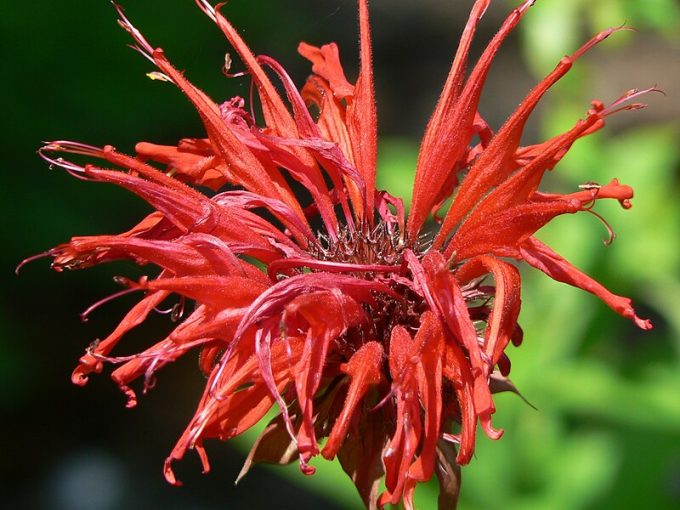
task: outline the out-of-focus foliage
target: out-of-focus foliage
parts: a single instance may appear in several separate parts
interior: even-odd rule
[[[680,4],[675,0],[572,0],[568,1],[542,0],[540,6],[520,29],[523,39],[525,60],[537,75],[542,75],[549,71],[559,58],[572,52],[582,41],[584,33],[595,33],[607,26],[625,25],[647,33],[655,33],[671,42],[680,43]],[[516,3],[508,1],[509,6]],[[616,45],[621,43],[607,43]]]

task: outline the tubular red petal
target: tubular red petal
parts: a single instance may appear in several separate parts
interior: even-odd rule
[[[441,146],[440,136],[449,138],[452,120],[455,123],[456,102],[459,98],[464,82],[469,50],[477,25],[490,3],[490,0],[477,0],[472,9],[463,33],[445,85],[426,130],[422,141],[414,183],[412,211],[409,217],[409,235],[412,239],[417,233],[433,205],[442,199],[432,200],[425,192],[421,192],[421,188],[428,187],[428,194],[430,190],[427,184],[432,165],[437,165],[438,161],[429,155],[432,148]],[[451,167],[456,163],[452,160]],[[443,182],[440,188],[445,186]],[[436,185],[431,189],[437,189]]]
[[[573,54],[562,59],[553,71],[532,90],[496,135],[470,170],[463,182],[435,240],[433,246],[438,247],[443,245],[451,232],[482,197],[493,187],[505,180],[516,167],[514,158],[519,145],[524,127],[529,117],[544,94],[569,71],[575,61],[593,46],[613,33],[617,29],[609,29],[597,35]]]
[[[451,253],[455,254],[455,260],[460,261],[483,254],[492,254],[500,256],[519,258],[519,245],[550,221],[557,216],[564,214],[573,214],[581,209],[581,203],[575,200],[556,200],[548,203],[530,203],[518,205],[483,218],[478,218],[474,221],[467,222],[456,233],[450,243]]]
[[[240,221],[249,215],[242,210],[237,217],[234,211],[220,206],[201,194],[185,193],[183,189],[172,189],[123,172],[104,170],[88,167],[87,174],[99,181],[112,183],[130,190],[151,204],[183,232],[208,233],[227,241],[234,252],[245,253],[266,261],[278,257],[278,251],[264,238]],[[261,225],[263,220],[257,219]],[[176,184],[184,186],[181,182]]]
[[[267,289],[264,285],[251,279],[238,276],[224,277],[211,275],[207,276],[165,278],[148,281],[144,286],[152,290],[164,290],[180,294],[197,301],[217,310],[222,310],[232,308],[241,308],[250,304]]]
[[[315,105],[319,110],[317,125],[324,140],[329,140],[337,144],[348,165],[342,165],[342,169],[346,167],[355,169],[356,165],[354,159],[351,140],[346,121],[346,105],[333,96],[330,84],[317,76],[311,76],[302,91],[302,96],[308,104]],[[365,186],[363,177],[354,169],[355,176],[347,172],[343,172],[342,176],[353,204],[357,220],[363,218],[367,200],[363,190]],[[328,163],[323,161],[322,166],[327,167]]]
[[[598,282],[576,268],[565,259],[556,253],[546,245],[532,236],[520,246],[521,257],[529,264],[539,269],[555,280],[580,288],[595,295],[617,313],[634,321],[639,328],[646,330],[653,329],[651,321],[639,318],[633,309],[631,299],[613,294]]]
[[[469,215],[459,230],[464,229],[467,222],[471,224],[490,215],[521,204],[527,203],[538,187],[545,172],[552,169],[575,141],[582,136],[594,125],[600,120],[599,115],[591,115],[584,121],[580,121],[569,131],[552,139],[549,143],[544,144],[543,150],[536,155],[525,167],[519,170],[483,198],[474,210]],[[449,256],[455,250],[453,243],[443,252]]]
[[[317,166],[311,158],[307,157],[300,160],[299,171],[304,174],[304,179],[299,179],[301,183],[305,184],[312,196],[324,221],[328,232],[333,234],[338,230],[338,225],[329,196],[327,187]],[[301,138],[320,138],[320,134],[308,111],[304,102],[291,79],[284,69],[275,60],[261,55],[257,60],[269,66],[279,77],[284,86],[288,99],[292,106],[297,129]],[[331,178],[335,177],[334,184],[339,193],[344,196],[344,192],[337,175],[333,174]]]
[[[360,302],[374,302],[373,293],[380,293],[399,298],[397,294],[388,286],[382,283],[364,280],[344,275],[338,275],[327,273],[311,273],[294,276],[280,282],[260,294],[250,307],[236,334],[236,338],[240,337],[250,328],[259,322],[273,317],[282,312],[284,307],[294,298],[300,295],[309,293],[336,289]]]
[[[317,239],[308,224],[300,220],[296,213],[288,205],[281,201],[275,199],[263,197],[251,192],[234,190],[222,193],[212,198],[216,202],[222,204],[240,207],[246,209],[257,207],[265,207],[278,218],[282,218],[285,225],[290,225],[293,229],[301,231],[308,241],[313,244],[318,244]]]
[[[297,433],[298,450],[303,467],[312,456],[319,452],[315,434],[313,400],[321,382],[321,377],[332,341],[344,333],[348,328],[357,324],[362,320],[364,315],[356,301],[338,291],[332,292],[325,291],[299,296],[287,305],[283,320],[287,322],[293,315],[302,317],[308,325],[307,336],[300,361],[295,368],[295,382],[299,406],[301,410],[302,423]]]
[[[151,293],[145,297],[130,310],[112,333],[103,340],[96,343],[93,349],[80,358],[79,363],[72,375],[72,383],[79,385],[83,385],[87,383],[88,375],[93,372],[99,373],[104,366],[99,356],[107,356],[125,334],[129,331],[143,322],[155,307],[159,305],[170,293],[166,291],[159,291]]]
[[[368,0],[359,0],[360,52],[360,71],[355,88],[355,93],[353,99],[347,107],[347,120],[348,132],[352,141],[354,159],[366,185],[365,196],[368,204],[374,204],[375,182],[377,155],[377,116],[373,76]],[[366,219],[373,224],[373,218],[370,214]],[[366,214],[373,209],[369,209]]]
[[[215,191],[222,187],[228,182],[233,182],[236,180],[230,176],[227,168],[211,151],[207,154],[195,152],[182,147],[182,142],[177,146],[167,146],[154,144],[146,142],[140,142],[135,145],[135,151],[142,159],[150,159],[168,165],[167,171],[175,177],[196,185],[208,187]],[[189,141],[184,140],[184,146],[188,145]]]
[[[580,202],[584,208],[598,200],[603,199],[616,199],[624,209],[628,209],[632,207],[631,200],[634,195],[633,189],[627,185],[623,185],[616,179],[612,179],[607,185],[600,185],[593,183],[588,183],[584,185],[580,185],[581,191],[564,195],[549,194],[536,192],[531,196],[533,201],[553,201],[557,199],[570,200],[576,200]]]
[[[519,22],[526,9],[534,1],[527,1],[520,7],[512,11],[485,50],[469,77],[462,91],[447,111],[440,112],[445,122],[435,121],[432,125],[431,135],[425,139],[421,147],[414,185],[413,202],[407,228],[409,238],[415,239],[435,201],[436,193],[445,182],[458,163],[462,161],[473,133],[474,122],[481,93],[492,61],[504,40]],[[474,12],[468,22],[469,39],[485,7],[484,2],[478,2],[475,6],[478,10]],[[448,100],[442,107],[448,106]],[[465,45],[470,45],[466,39]]]
[[[424,410],[424,425],[420,453],[408,470],[409,478],[415,482],[428,481],[434,472],[436,447],[441,435],[442,407],[442,368],[444,344],[444,338],[440,321],[431,313],[426,312],[413,342],[412,357],[417,356],[420,360],[416,375],[421,404]]]
[[[409,333],[401,326],[397,326],[392,329],[390,341],[389,366],[397,412],[396,421],[396,429],[385,451],[383,458],[386,473],[385,484],[387,490],[381,497],[381,502],[389,502],[396,504],[402,497],[408,478],[408,467],[412,464],[421,436],[420,406],[417,396],[417,385],[415,377],[416,368],[410,358],[410,352],[413,346],[413,341]]]

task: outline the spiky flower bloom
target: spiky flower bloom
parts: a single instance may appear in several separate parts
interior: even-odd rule
[[[255,462],[290,462],[297,459],[304,474],[315,472],[309,461],[318,454],[329,460],[337,456],[370,509],[401,501],[410,509],[416,484],[439,476],[442,508],[455,505],[460,467],[472,459],[478,422],[489,437],[496,439],[503,433],[492,426],[494,391],[511,388],[507,344],[519,345],[520,275],[512,261],[523,261],[557,280],[594,293],[616,312],[648,330],[650,323],[637,317],[629,299],[611,293],[534,237],[535,232],[558,215],[590,211],[599,199],[615,199],[628,209],[634,191],[615,179],[605,185],[588,184],[567,195],[537,191],[544,173],[554,167],[576,140],[600,129],[610,114],[643,106],[628,101],[647,91],[630,91],[607,107],[598,100],[571,129],[537,145],[519,146],[524,126],[540,99],[577,59],[617,29],[603,31],[569,56],[532,90],[496,134],[478,113],[478,102],[494,55],[534,2],[527,0],[511,12],[468,75],[468,53],[475,29],[490,0],[475,1],[443,91],[425,132],[416,168],[412,206],[407,217],[401,199],[375,188],[377,129],[367,0],[360,0],[360,73],[354,85],[346,79],[335,43],[317,47],[302,43],[298,51],[312,63],[312,73],[300,91],[275,59],[254,55],[224,16],[204,0],[196,2],[222,30],[244,64],[262,110],[260,121],[241,98],[216,103],[170,64],[162,50],[153,48],[118,8],[121,26],[133,36],[136,49],[159,68],[150,76],[175,84],[194,105],[205,127],[207,137],[181,140],[176,147],[138,143],[135,158],[114,150],[65,141],[50,142],[40,151],[44,158],[81,179],[117,184],[145,200],[156,210],[129,231],[116,235],[78,237],[49,251],[54,270],[79,269],[124,258],[161,268],[157,276],[134,280],[118,277],[126,292],[138,291],[143,296],[108,337],[89,346],[72,377],[80,385],[109,362],[122,364],[111,373],[133,407],[137,398],[130,384],[141,377],[145,391],[158,369],[191,351],[200,351],[199,369],[209,378],[197,410],[165,464],[166,479],[177,484],[170,465],[194,448],[208,471],[205,439],[228,440],[255,425],[277,403],[280,414],[266,428],[249,455],[244,472]],[[137,355],[116,358],[111,353],[123,336],[174,295],[180,297],[172,316],[179,322],[170,335]],[[81,165],[53,153],[88,155],[108,162],[106,166]],[[430,214],[440,226],[433,235],[424,228]],[[196,185],[222,191],[208,198]],[[453,196],[451,207],[438,217],[443,204]],[[305,199],[298,198],[292,188],[305,189]],[[379,482],[384,478],[386,490],[378,495]],[[281,98],[274,81],[286,91]]]

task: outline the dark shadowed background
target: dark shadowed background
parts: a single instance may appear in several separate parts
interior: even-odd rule
[[[51,272],[46,261],[30,263],[17,278],[12,271],[20,260],[67,240],[70,236],[122,232],[148,210],[136,197],[108,186],[81,182],[47,166],[34,154],[42,140],[69,139],[131,151],[138,140],[172,144],[184,136],[203,136],[201,125],[191,106],[171,85],[146,79],[151,64],[127,48],[130,39],[116,24],[114,10],[107,1],[60,1],[6,2],[0,15],[2,61],[4,174],[0,188],[2,215],[0,334],[0,507],[8,509],[102,510],[125,509],[358,509],[359,500],[337,465],[320,462],[318,475],[307,479],[295,468],[256,468],[235,488],[233,484],[251,437],[207,445],[214,471],[205,477],[193,455],[176,467],[186,486],[178,489],[163,482],[161,464],[192,414],[204,383],[191,356],[161,371],[156,388],[133,410],[124,409],[124,398],[106,375],[94,377],[86,388],[73,387],[68,376],[87,344],[109,332],[130,304],[124,298],[96,311],[85,324],[78,313],[116,289],[113,275],[141,276],[141,270],[128,263],[65,274]],[[542,233],[558,250],[618,293],[633,297],[642,316],[654,319],[655,331],[643,334],[590,296],[527,271],[522,318],[526,344],[511,353],[514,380],[538,412],[511,395],[499,395],[496,423],[507,431],[499,443],[482,439],[472,464],[464,470],[462,509],[599,509],[680,507],[680,142],[680,6],[675,0],[539,0],[497,57],[481,110],[496,129],[541,75],[598,30],[625,22],[639,31],[617,34],[582,60],[540,107],[524,141],[532,143],[564,130],[586,111],[591,97],[610,102],[627,89],[658,84],[668,95],[649,98],[650,109],[618,115],[606,131],[579,143],[547,183],[551,190],[567,191],[588,180],[606,182],[616,176],[637,189],[634,209],[600,208],[620,237],[609,249],[602,246],[606,231],[592,216],[562,218]],[[418,141],[441,88],[472,0],[373,0],[376,79],[381,135],[380,186],[405,197],[410,191]],[[355,76],[357,46],[355,2],[350,0],[232,0],[224,10],[255,51],[275,57],[301,85],[310,69],[294,50],[301,39],[316,44],[337,40],[350,78]],[[229,49],[218,30],[190,0],[122,1],[132,22],[194,82],[218,101],[248,93],[247,79],[226,79],[219,70]],[[513,2],[497,0],[484,18],[477,40],[486,43]],[[131,351],[169,328],[161,316],[121,344]],[[434,488],[419,489],[419,508],[435,508]]]

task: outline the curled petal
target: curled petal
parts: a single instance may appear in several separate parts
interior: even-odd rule
[[[488,322],[484,347],[486,354],[491,358],[491,367],[498,363],[516,328],[521,304],[520,293],[520,275],[518,270],[513,266],[494,257],[486,256],[479,256],[467,262],[457,270],[455,276],[462,284],[489,272],[493,274],[495,284],[494,303],[492,312]]]
[[[327,44],[320,47],[316,47],[306,43],[301,42],[298,47],[298,52],[313,64],[312,71],[328,82],[334,96],[338,99],[343,99],[354,96],[355,87],[348,82],[340,62],[338,46],[334,43]]]

